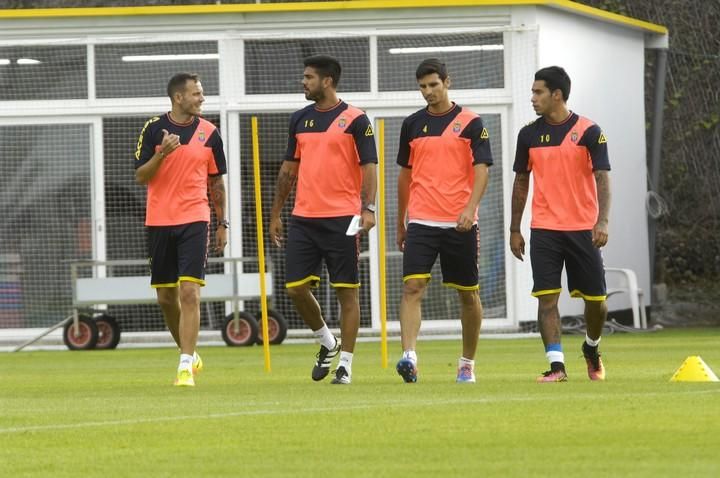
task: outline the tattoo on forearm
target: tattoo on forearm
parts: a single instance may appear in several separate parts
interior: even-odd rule
[[[609,179],[608,171],[600,170],[593,173],[596,181],[599,212],[598,217],[598,221],[608,221],[611,198]]]
[[[226,194],[224,182],[222,177],[218,177],[211,180],[210,187],[210,196],[212,201],[215,208],[216,216],[219,218],[225,218],[225,208]]]
[[[288,194],[291,190],[295,183],[297,176],[287,171],[281,171],[278,180],[279,189],[284,192]]]
[[[297,174],[291,171],[283,170],[282,167],[278,175],[276,189],[273,204],[273,209],[280,210],[291,191],[297,179]]]
[[[374,203],[374,194],[372,194],[372,198],[370,192],[363,188],[361,191],[361,200],[362,208],[364,208],[368,205]]]
[[[529,175],[525,174],[517,174],[514,181],[513,187],[511,207],[511,229],[519,229],[527,199],[529,188]]]
[[[361,187],[361,202],[363,210],[368,204],[375,204],[376,199],[377,185],[376,166],[373,164],[370,164],[362,166],[363,175],[363,179]]]

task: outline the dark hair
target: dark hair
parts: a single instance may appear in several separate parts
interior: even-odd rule
[[[304,59],[304,67],[313,67],[321,78],[329,77],[333,80],[333,84],[336,88],[340,79],[342,69],[338,60],[333,57],[325,55],[314,55]]]
[[[567,73],[562,67],[556,66],[551,66],[549,67],[543,68],[537,71],[534,77],[535,81],[543,80],[551,93],[557,89],[561,90],[564,101],[567,101],[569,97],[571,86],[571,81]]]
[[[425,76],[430,74],[437,73],[441,81],[444,81],[448,76],[446,65],[438,59],[434,58],[429,58],[424,60],[423,60],[417,68],[416,73],[416,79],[420,80],[419,79]]]
[[[183,72],[175,75],[169,80],[167,87],[167,95],[172,99],[175,93],[184,91],[186,84],[188,80],[192,80],[196,82],[200,81],[199,75],[192,73]]]

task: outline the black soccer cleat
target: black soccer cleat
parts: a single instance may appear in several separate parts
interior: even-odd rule
[[[312,379],[315,381],[319,381],[323,379],[328,375],[333,359],[340,353],[341,341],[336,338],[336,344],[333,349],[329,349],[322,345],[321,346],[319,351],[316,356],[317,360],[312,371]]]
[[[334,384],[351,384],[351,377],[344,366],[339,366],[335,372],[335,376],[331,383]]]

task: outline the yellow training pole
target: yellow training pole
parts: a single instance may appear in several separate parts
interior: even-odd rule
[[[387,368],[388,364],[387,328],[386,286],[386,256],[385,205],[384,164],[384,119],[378,119],[378,146],[379,150],[378,159],[378,213],[377,218],[378,234],[379,238],[378,242],[379,262],[380,315],[381,333],[381,364],[382,368]]]
[[[259,142],[257,117],[253,116],[251,119],[252,137],[253,161],[254,184],[256,207],[256,224],[258,251],[260,285],[261,299],[261,317],[264,357],[265,372],[271,372],[270,351],[269,345],[268,322],[267,300],[263,230],[262,204],[260,174],[259,153]]]

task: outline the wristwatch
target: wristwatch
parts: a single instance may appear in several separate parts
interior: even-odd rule
[[[374,204],[366,204],[363,209],[367,210],[373,213],[377,212],[376,211],[376,205]]]
[[[218,221],[217,226],[219,227],[221,226],[225,228],[225,229],[229,229],[229,221],[227,220],[220,220],[222,221]]]

